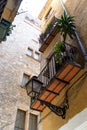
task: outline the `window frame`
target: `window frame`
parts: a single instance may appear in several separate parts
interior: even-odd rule
[[[40,61],[40,53],[36,51],[34,53],[34,59]],[[35,54],[39,55],[38,56],[38,58],[35,58]]]
[[[31,77],[31,75],[24,72],[23,75],[21,83],[21,87],[25,87]],[[25,81],[26,80],[28,81]]]
[[[45,17],[46,20],[50,17],[53,11],[52,12],[52,7],[50,7],[50,8],[46,14]]]
[[[16,129],[21,130],[23,130],[25,127],[26,114],[26,111],[19,109],[17,109],[17,111],[15,123],[14,130]],[[23,129],[21,125],[21,123],[23,125]],[[23,118],[23,114],[24,116],[24,120]],[[22,122],[22,118],[23,119],[23,120]],[[20,116],[21,118],[19,118]],[[19,112],[20,112],[20,113],[19,114]],[[23,113],[22,114],[22,112],[23,112]],[[19,126],[19,124],[20,124],[20,125]]]
[[[27,49],[27,54],[27,55],[31,57],[33,57],[33,52],[33,48],[32,50],[29,46]],[[28,52],[29,51],[31,51],[32,52],[31,56]]]
[[[38,126],[37,123],[38,123],[38,115],[32,113],[30,113],[30,115],[29,115],[29,127],[28,130],[31,130],[32,129],[33,124],[35,124],[35,122],[36,122],[36,126],[35,127],[36,129],[35,130],[38,130]],[[32,118],[35,117],[33,122],[32,122],[32,124],[31,124],[32,119],[31,119],[31,116],[32,116]],[[36,118],[36,121],[35,121],[35,118]],[[31,126],[30,126],[31,125]],[[30,129],[31,128],[31,129]]]

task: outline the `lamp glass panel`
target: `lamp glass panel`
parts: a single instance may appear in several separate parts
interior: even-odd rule
[[[37,93],[39,93],[41,89],[42,83],[39,82],[35,80],[33,80],[33,91]]]
[[[32,91],[32,80],[28,83],[27,87],[27,91],[29,95]]]

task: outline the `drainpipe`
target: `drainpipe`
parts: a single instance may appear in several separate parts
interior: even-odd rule
[[[87,53],[85,47],[84,47],[82,42],[76,30],[75,31],[75,36],[79,46],[83,55],[85,61],[87,62]],[[60,0],[61,5],[66,14],[69,15],[66,9],[62,0]]]

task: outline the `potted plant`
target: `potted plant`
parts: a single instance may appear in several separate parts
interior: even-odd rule
[[[63,55],[65,53],[63,53],[66,49],[65,45],[64,45],[66,40],[67,34],[72,40],[75,35],[75,30],[76,28],[74,24],[74,17],[68,16],[64,11],[64,15],[62,16],[61,17],[61,18],[57,20],[56,24],[58,27],[58,32],[60,32],[63,38],[63,40],[57,43],[54,47],[54,51],[56,54],[56,62],[57,64],[61,64],[62,63]]]
[[[74,24],[74,17],[72,17],[68,15],[64,12],[64,15],[60,17],[62,18],[56,20],[58,21],[56,23],[58,27],[58,32],[60,32],[63,37],[63,41],[65,41],[67,36],[68,35],[72,40],[75,35],[75,30],[76,28]]]
[[[62,55],[63,57],[62,52],[64,44],[64,42],[58,42],[54,47],[54,51],[56,55],[55,56],[56,62],[57,64],[61,64],[62,62]]]

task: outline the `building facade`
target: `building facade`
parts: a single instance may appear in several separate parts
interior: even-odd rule
[[[18,6],[12,0],[8,0],[6,4],[5,2],[3,6],[7,8],[1,10],[1,18],[2,24],[4,18],[4,22],[13,22],[13,25],[17,25],[12,32],[11,37],[7,37],[7,41],[3,42],[0,45],[1,50],[0,53],[0,88],[0,130],[61,130],[87,130],[87,92],[86,88],[87,84],[87,43],[86,45],[87,39],[86,34],[87,30],[86,28],[87,22],[86,18],[87,12],[87,4],[86,0],[82,1],[78,0],[78,1],[72,0],[74,1],[64,0],[48,0],[46,4],[40,13],[39,18],[42,22],[41,26],[42,32],[40,35],[40,28],[37,20],[34,20],[30,15],[18,13],[20,14],[16,16],[14,23],[13,20],[17,12]],[[60,52],[61,56],[57,58],[55,51],[55,45],[61,43],[63,39],[58,29],[57,23],[57,19],[59,19],[64,15],[64,11],[70,15],[70,16],[74,16],[76,29],[75,31],[75,35],[73,39],[67,36],[63,47]],[[41,51],[41,65],[39,57]],[[40,43],[40,49],[39,46],[39,41]],[[3,41],[3,39],[0,40]]]
[[[12,30],[12,34],[9,35],[11,36],[7,36],[7,40],[2,42],[0,45],[1,50],[0,55],[0,130],[32,130],[32,126],[34,130],[35,129],[38,127],[37,124],[37,123],[39,119],[39,113],[37,112],[35,113],[34,111],[30,110],[29,103],[30,105],[30,99],[28,95],[27,97],[27,93],[25,87],[24,88],[25,85],[33,75],[38,75],[40,72],[40,53],[38,50],[39,46],[39,42],[38,40],[40,32],[40,24],[38,20],[34,19],[31,15],[24,13],[21,14],[21,10],[19,10],[19,12],[20,14],[16,16],[13,22],[13,25],[15,25],[14,29]],[[2,13],[2,17],[9,21],[11,19],[9,19],[10,17],[13,21],[13,14],[14,16],[16,12],[13,12],[14,13],[10,16],[11,15],[7,13],[10,9],[11,5],[13,7],[11,3],[12,2],[14,2],[8,0],[8,4],[7,4],[3,14]],[[12,13],[12,10],[11,11],[10,13]],[[35,123],[34,124],[34,125],[31,124]],[[16,5],[16,7],[15,10],[17,7]],[[5,14],[6,12],[6,16]]]
[[[23,0],[15,0],[17,1],[11,0],[1,0],[0,3],[0,42],[4,41],[5,40],[7,35],[9,34],[9,30],[13,27],[12,24],[12,23],[14,19],[17,14],[19,8],[22,1]]]
[[[42,33],[40,36],[39,41],[41,45],[39,50],[42,52],[41,71],[37,78],[37,82],[38,89],[34,90],[35,86],[33,85],[32,84],[33,90],[28,91],[29,96],[33,91],[34,94],[32,95],[31,102],[31,107],[33,110],[40,111],[41,115],[40,124],[42,124],[42,130],[74,130],[86,130],[87,128],[87,89],[86,91],[87,83],[87,71],[86,67],[87,59],[87,39],[86,35],[87,31],[86,27],[87,23],[86,17],[87,15],[86,0],[82,1],[78,0],[79,1],[59,0],[48,0],[46,4],[42,10],[39,16],[39,19],[42,20]],[[63,37],[61,37],[61,33],[59,31],[58,33],[57,19],[59,19],[64,15],[64,11],[70,15],[70,16],[74,16],[76,29],[75,31],[75,35],[73,39],[67,36],[66,38],[66,42],[63,47],[61,51],[62,59],[60,64],[58,60],[56,63],[56,56],[54,53],[54,46],[58,43],[62,41]],[[30,79],[33,81],[34,83],[34,79]],[[29,88],[30,84],[28,84]],[[38,82],[39,79],[40,82]]]

